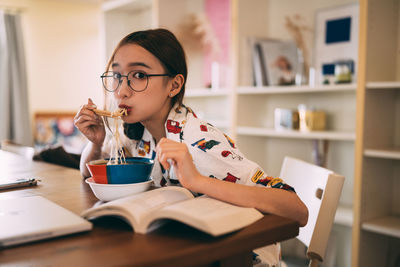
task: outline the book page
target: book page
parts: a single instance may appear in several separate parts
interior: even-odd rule
[[[260,212],[253,208],[246,208],[237,206],[204,196],[177,203],[164,207],[153,214],[149,215],[149,217],[144,220],[148,224],[157,219],[166,218],[173,219],[187,224],[215,236],[220,235],[234,231],[244,227],[262,218],[263,216]]]
[[[132,221],[132,226],[138,226],[143,218],[145,216],[153,211],[174,203],[192,198],[194,197],[187,189],[180,187],[174,187],[165,187],[148,191],[143,193],[115,200],[90,209],[84,212],[81,216],[88,217],[95,217],[99,215],[116,215],[123,216]]]

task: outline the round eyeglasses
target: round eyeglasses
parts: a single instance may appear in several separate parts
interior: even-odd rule
[[[100,76],[102,80],[103,86],[106,91],[113,92],[117,90],[122,83],[122,78],[126,76],[129,88],[136,92],[141,92],[146,89],[148,85],[149,77],[158,76],[172,76],[169,74],[147,74],[143,72],[137,71],[130,71],[127,75],[123,75],[117,72],[109,71],[104,73]]]

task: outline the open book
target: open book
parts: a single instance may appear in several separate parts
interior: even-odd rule
[[[92,219],[103,216],[116,216],[121,217],[125,220],[133,227],[135,232],[142,233],[147,233],[159,227],[167,220],[175,220],[184,223],[214,236],[218,236],[238,230],[264,217],[260,212],[253,208],[246,208],[233,205],[205,196],[195,198],[187,189],[175,186],[171,186],[152,190],[115,200],[90,208],[82,213],[82,217],[88,219]]]

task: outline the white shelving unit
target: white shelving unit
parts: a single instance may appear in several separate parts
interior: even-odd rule
[[[134,0],[110,0],[102,3],[101,7],[104,13],[105,12],[110,11],[117,10],[121,8],[125,8],[125,10],[129,9],[130,10],[139,10],[144,8],[148,8],[152,5],[152,1]]]
[[[393,89],[400,90],[400,82],[389,82],[385,81],[387,82],[367,82],[366,84],[366,88],[369,89]]]
[[[295,130],[278,130],[265,128],[249,127],[237,127],[237,133],[241,135],[254,136],[259,136],[281,138],[306,139],[312,139],[312,140],[316,139],[320,140],[353,141],[355,140],[355,133],[349,132],[325,131],[321,131],[303,132]]]
[[[196,88],[192,89],[188,89],[185,93],[184,101],[185,105],[189,106],[196,112],[197,116],[203,119],[214,126],[231,135],[232,133],[232,117],[230,114],[232,108],[231,97],[231,92],[227,89],[222,89],[214,90],[206,88]]]
[[[391,237],[400,238],[400,217],[398,216],[388,216],[384,217],[381,217],[367,221],[362,224],[362,229],[368,231],[372,232],[386,235]]]
[[[333,92],[348,91],[355,92],[356,88],[356,84],[348,84],[344,85],[336,85],[314,86],[278,86],[256,87],[238,87],[238,95],[250,95],[255,94],[253,95],[264,94],[293,94],[314,93]]]
[[[227,97],[231,94],[230,93],[227,89],[222,89],[214,90],[206,88],[203,88],[199,89],[190,89],[185,92],[185,97],[188,98],[196,98],[211,97],[209,98],[216,97]]]
[[[360,24],[359,67],[357,102],[356,157],[355,167],[353,246],[352,257],[352,266],[397,266],[400,259],[400,128],[400,70],[398,34],[400,27],[400,8],[399,1],[385,0],[362,0],[360,4]]]
[[[387,149],[365,149],[364,152],[364,156],[369,157],[375,158],[392,159],[400,160],[400,148],[389,148]]]

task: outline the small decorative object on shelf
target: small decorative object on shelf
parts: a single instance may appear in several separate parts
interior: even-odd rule
[[[300,104],[298,107],[299,117],[299,127],[300,131],[305,131],[303,132],[312,131],[320,131],[325,130],[326,126],[326,113],[323,111],[318,111],[312,108],[307,108],[304,104]]]
[[[274,126],[276,130],[298,130],[299,128],[299,114],[296,110],[280,108],[276,108],[274,112],[274,116],[275,118],[274,122]]]
[[[328,154],[329,142],[328,140],[319,140],[315,139],[314,141],[313,139],[313,147],[312,154],[313,160],[315,164],[322,167],[326,167],[327,165],[327,158]]]
[[[351,60],[340,60],[335,62],[335,83],[339,84],[340,83],[351,83],[352,81],[352,75],[354,72],[354,61],[350,59]]]
[[[296,85],[306,84],[309,73],[309,69],[310,65],[309,61],[310,57],[309,54],[309,50],[307,46],[307,34],[312,32],[311,26],[307,25],[304,18],[300,14],[296,14],[292,16],[285,16],[285,26],[286,28],[292,36],[298,48],[299,66],[298,71],[296,74]],[[308,36],[309,39],[312,36]]]
[[[334,83],[335,75],[334,77],[335,71],[335,65],[333,64],[324,64],[322,67],[323,82],[321,82],[325,85],[329,85]]]

